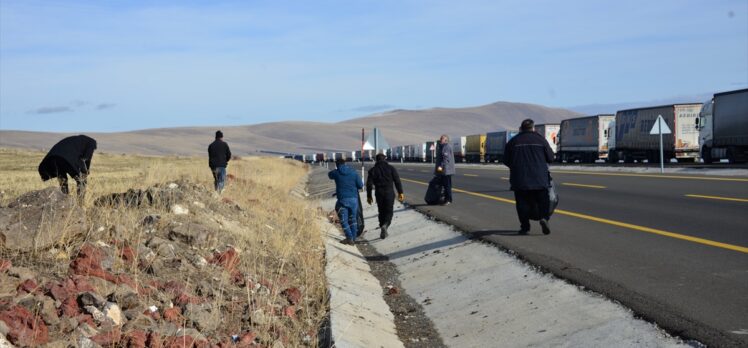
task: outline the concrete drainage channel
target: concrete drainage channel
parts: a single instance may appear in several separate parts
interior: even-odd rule
[[[328,263],[334,264],[330,257],[354,271],[344,277],[328,275],[331,291],[331,327],[336,346],[477,347],[573,346],[588,347],[686,347],[703,346],[696,342],[687,342],[671,336],[651,323],[636,318],[633,312],[619,304],[548,274],[539,272],[533,267],[492,245],[471,239],[447,225],[433,221],[415,210],[396,204],[396,212],[388,239],[379,239],[375,206],[365,206],[364,215],[368,232],[358,249],[337,244],[341,232],[328,229]],[[328,198],[322,205],[328,212],[334,201]],[[310,185],[314,186],[318,173],[310,176]],[[367,278],[365,282],[350,277]]]

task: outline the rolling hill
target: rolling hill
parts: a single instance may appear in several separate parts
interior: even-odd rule
[[[265,151],[296,153],[307,153],[325,151],[349,151],[360,147],[361,127],[369,131],[377,126],[391,145],[411,144],[433,139],[444,133],[452,135],[465,135],[505,129],[516,129],[523,118],[532,118],[538,123],[557,123],[563,119],[581,115],[568,110],[521,103],[497,102],[483,106],[462,108],[436,108],[420,110],[394,110],[335,123],[288,121],[242,126],[221,127],[235,155],[245,155]],[[203,154],[211,141],[216,127],[181,127],[110,133],[85,133],[97,139],[100,151],[111,153],[128,153],[152,155],[184,155]],[[15,131],[0,131],[0,147],[35,149],[49,149],[55,142],[71,133],[54,133]]]

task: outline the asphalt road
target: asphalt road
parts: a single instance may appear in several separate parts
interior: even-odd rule
[[[409,205],[474,236],[513,252],[530,263],[563,278],[621,302],[643,318],[654,322],[675,334],[714,346],[748,346],[748,178],[678,175],[650,175],[553,170],[553,175],[560,198],[558,210],[551,220],[552,234],[545,236],[541,232],[536,222],[527,236],[516,235],[519,226],[508,181],[509,171],[503,166],[460,168],[453,180],[454,204],[447,206],[427,206],[422,203],[427,183],[433,177],[431,166],[395,164],[403,181]]]

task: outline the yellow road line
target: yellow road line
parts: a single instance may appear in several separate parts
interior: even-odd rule
[[[567,186],[582,187],[586,188],[605,189],[606,187],[607,186],[591,185],[584,184],[570,183],[562,183],[562,185]]]
[[[672,175],[650,174],[621,173],[592,172],[576,171],[551,170],[551,173],[572,174],[592,175],[609,176],[638,177],[640,177],[670,179],[679,179],[698,180],[721,181],[748,182],[748,178],[736,178],[714,177],[704,177],[692,176]]]
[[[713,181],[748,182],[748,178],[742,177],[730,178],[732,177],[711,177],[697,176],[675,175],[652,174],[632,173],[618,173],[598,171],[585,171],[557,170],[551,167],[551,173],[570,174],[595,175],[604,176],[640,177],[670,179],[704,180]],[[503,167],[481,167],[476,166],[472,167],[458,167],[458,169],[467,170],[491,170],[495,171],[508,172],[510,169]]]
[[[478,177],[478,175],[474,174],[463,174],[464,176],[473,177]]]
[[[692,194],[686,194],[685,197],[700,198],[718,200],[732,201],[739,202],[748,202],[748,199],[738,198],[725,197],[715,196],[702,195]]]
[[[663,236],[692,242],[715,247],[736,251],[744,253],[748,253],[748,247],[719,242],[701,238],[676,233],[622,222],[564,210],[556,209],[556,213],[615,226]],[[453,191],[506,203],[515,204],[514,200],[458,189],[453,188]],[[429,185],[424,182],[401,178],[401,180],[423,185]]]

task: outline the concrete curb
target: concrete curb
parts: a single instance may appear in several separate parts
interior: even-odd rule
[[[323,219],[320,223],[324,234],[326,250],[326,274],[330,296],[330,324],[333,346],[338,347],[405,347],[397,335],[394,322],[394,317],[383,298],[383,291],[378,280],[371,274],[371,270],[366,260],[356,247],[340,244],[342,236],[338,228],[327,221]],[[321,206],[326,211],[332,210],[334,206],[334,200],[327,200],[322,202]]]

